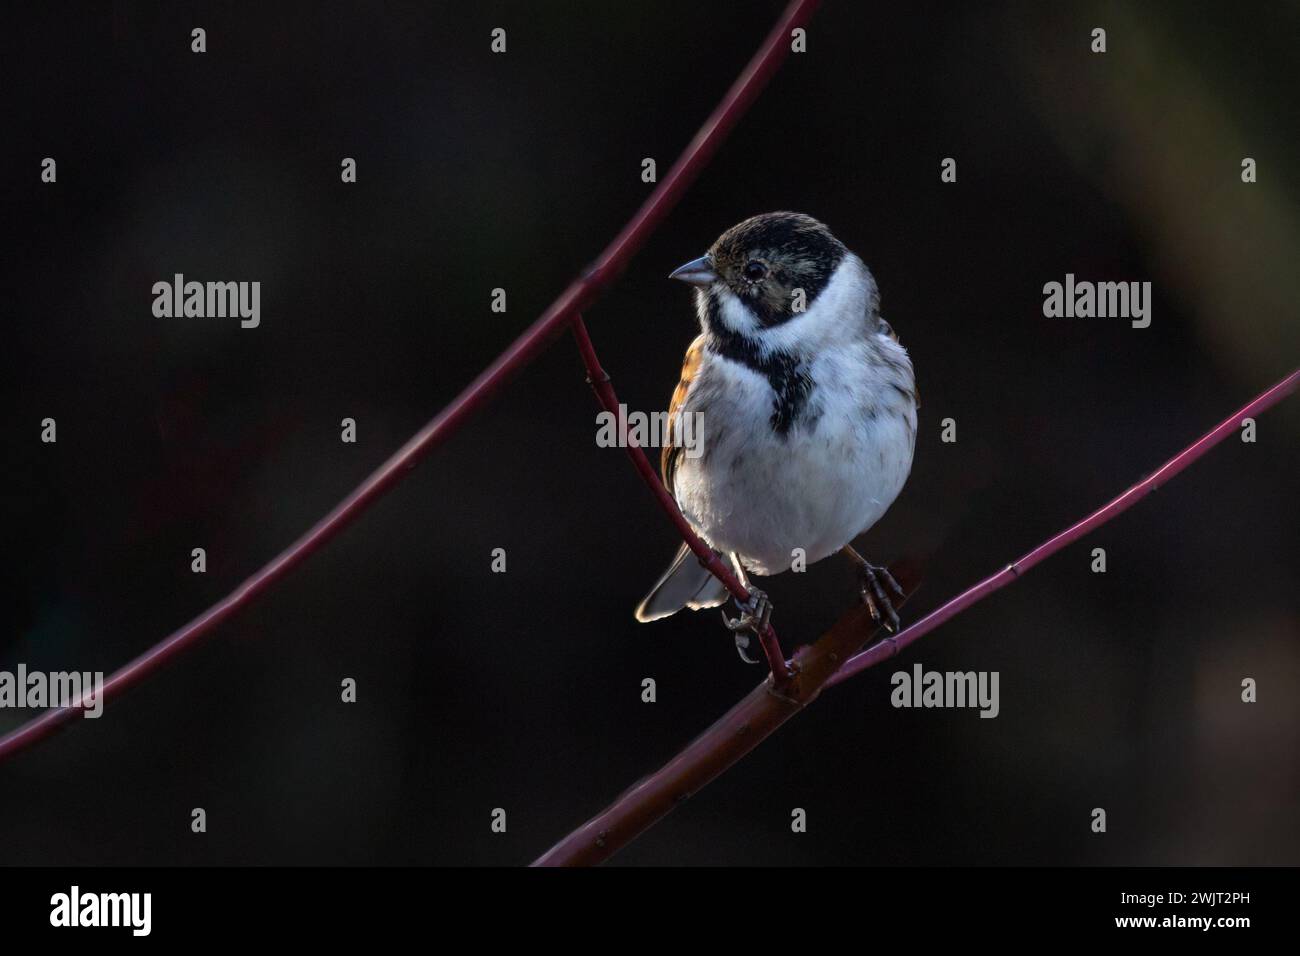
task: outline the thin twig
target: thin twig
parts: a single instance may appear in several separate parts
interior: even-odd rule
[[[1298,369],[1255,398],[1152,473],[1091,514],[1030,551],[1000,571],[986,578],[897,634],[887,638],[849,660],[827,683],[832,686],[898,653],[905,647],[993,592],[1007,585],[1048,557],[1114,518],[1171,479],[1223,440],[1240,429],[1242,419],[1255,416],[1269,409],[1295,390],[1300,373]]]
[[[698,559],[742,605],[749,600],[749,593],[739,579],[708,545],[701,540],[687,521],[642,449],[629,440],[626,450],[635,468],[683,539]],[[600,362],[582,317],[580,313],[572,320],[572,330],[591,385],[598,399],[607,411],[618,414],[619,402],[610,378]],[[770,622],[759,639],[771,672],[778,686],[788,680],[790,673],[774,629]]]
[[[813,699],[820,692],[898,653],[901,649],[1010,582],[1052,554],[1115,517],[1195,461],[1241,427],[1241,420],[1267,411],[1296,389],[1300,376],[1299,369],[1243,406],[1150,475],[1097,511],[1037,547],[1017,561],[948,602],[896,636],[887,637],[838,665],[844,647],[858,648],[870,622],[861,606],[847,613],[811,648],[802,648],[794,658],[795,679],[779,692],[765,681],[660,770],[648,776],[536,860],[534,866],[592,865],[604,861],[671,811],[676,804],[724,772]],[[899,578],[908,593],[915,584],[910,578]]]
[[[781,64],[790,49],[790,31],[807,23],[820,0],[792,0],[753,58],[647,200],[599,256],[594,265],[568,287],[531,326],[445,408],[308,531],[220,601],[106,679],[99,700],[105,704],[195,644],[225,620],[244,608],[355,520],[368,507],[399,483],[420,460],[459,428],[525,366],[533,361],[576,312],[589,305],[622,269],[679,200]],[[0,761],[42,739],[79,714],[89,702],[85,697],[73,707],[50,709],[0,739]]]

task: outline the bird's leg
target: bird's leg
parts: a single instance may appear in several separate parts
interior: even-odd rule
[[[737,650],[742,660],[752,664],[762,663],[763,658],[757,654],[752,638],[760,638],[768,626],[772,611],[772,605],[766,593],[753,586],[737,558],[732,554],[732,563],[738,577],[751,596],[746,604],[735,602],[741,614],[734,618],[729,617],[725,609],[721,612],[724,624],[734,634]]]
[[[892,591],[895,597],[904,598],[904,592],[887,569],[870,564],[850,545],[846,545],[840,550],[855,564],[859,578],[859,589],[861,597],[875,622],[885,627],[892,633],[897,633],[900,623],[899,617],[887,592]]]

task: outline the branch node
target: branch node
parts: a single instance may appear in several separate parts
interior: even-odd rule
[[[765,683],[766,690],[769,695],[793,705],[797,709],[802,709],[806,702],[798,697],[784,692],[794,684],[795,674],[792,669],[779,683],[775,673],[770,673]]]
[[[584,269],[580,275],[580,281],[589,288],[598,289],[602,287],[606,282],[605,269],[603,265],[599,260],[590,264]]]

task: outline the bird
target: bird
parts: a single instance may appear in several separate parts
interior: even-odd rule
[[[875,622],[895,632],[900,623],[890,596],[903,597],[889,570],[866,561],[852,543],[877,522],[898,496],[910,473],[915,445],[919,399],[911,358],[882,314],[876,281],[868,267],[818,220],[803,213],[780,211],[753,216],[724,231],[704,255],[677,268],[669,277],[692,285],[701,332],[689,345],[669,408],[660,462],[662,479],[690,526],[715,553],[728,558],[751,597],[735,619],[722,612],[743,660],[758,662],[749,638],[767,627],[772,603],[747,575],[772,576],[841,552],[856,568],[860,596]],[[688,609],[715,608],[725,603],[729,592],[684,546],[635,611],[636,620],[648,623]],[[689,448],[680,438],[686,417],[698,424],[698,448]]]

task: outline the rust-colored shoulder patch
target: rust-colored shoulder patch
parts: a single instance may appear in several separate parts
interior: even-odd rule
[[[705,336],[701,335],[695,339],[687,349],[679,379],[670,402],[667,433],[663,438],[663,445],[661,453],[661,474],[665,485],[670,493],[675,493],[673,484],[676,466],[681,452],[673,443],[677,417],[702,362],[705,345]]]

